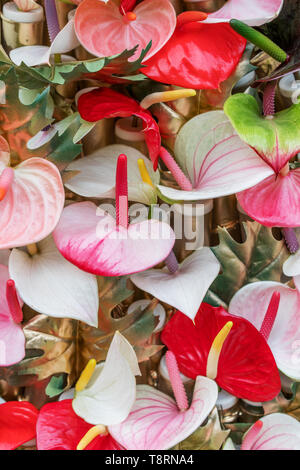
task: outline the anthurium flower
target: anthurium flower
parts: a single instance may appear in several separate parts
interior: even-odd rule
[[[254,423],[244,436],[241,448],[241,450],[300,450],[300,423],[294,418],[286,414],[280,413],[272,413],[262,418]]]
[[[25,337],[22,328],[20,324],[23,319],[22,307],[23,303],[18,296],[15,287],[14,281],[10,279],[8,269],[5,265],[0,265],[0,366],[8,366],[17,363],[23,359],[25,355]]]
[[[75,18],[75,28],[77,36],[84,48],[96,56],[101,57],[105,57],[115,55],[120,53],[126,49],[129,50],[138,45],[137,52],[128,60],[133,61],[139,57],[142,50],[152,41],[151,49],[147,55],[149,58],[162,48],[171,36],[175,28],[176,22],[176,16],[174,8],[169,0],[144,0],[131,11],[125,11],[118,8],[113,0],[106,2],[95,0],[84,0],[79,6],[76,11]]]
[[[58,221],[64,204],[64,190],[60,174],[55,165],[48,161],[41,158],[31,158],[21,163],[17,166],[13,168],[9,167],[10,158],[8,145],[4,138],[0,136],[0,249],[10,248],[34,243],[46,237],[52,232]]]
[[[272,400],[280,391],[281,387],[279,375],[273,355],[266,341],[260,332],[249,322],[243,318],[237,317],[230,314],[222,307],[215,308],[208,304],[202,302],[194,322],[181,313],[177,311],[165,327],[161,336],[162,340],[175,355],[181,372],[188,377],[195,379],[198,375],[205,376],[215,380],[220,387],[237,397],[247,399],[255,402]]]
[[[210,285],[217,276],[220,270],[220,264],[217,259],[209,248],[203,247],[203,249],[197,250],[178,265],[173,251],[165,261],[166,265],[163,269],[153,269],[132,275],[131,280],[138,288],[149,293],[158,299],[176,308],[193,320],[197,313],[200,305]]]
[[[146,60],[142,72],[150,78],[159,82],[197,89],[215,89],[233,73],[244,51],[247,41],[238,34],[227,23],[207,24],[202,21],[208,16],[200,12],[184,12],[177,17],[177,26],[172,36],[164,46],[154,55]]]
[[[15,281],[18,290],[22,298],[31,308],[40,313],[59,318],[73,318],[84,322],[94,327],[98,327],[98,314],[99,304],[98,289],[96,277],[79,269],[75,266],[67,261],[59,252],[51,236],[36,244],[36,253],[32,255],[24,250],[16,249],[12,250],[9,260],[9,270],[11,278]]]
[[[59,250],[66,259],[85,271],[95,274],[107,276],[117,276],[139,272],[154,266],[167,257],[173,247],[176,236],[169,225],[155,220],[146,220],[139,223],[128,224],[127,165],[127,159],[125,155],[120,155],[118,161],[116,175],[116,220],[101,208],[97,209],[96,205],[90,202],[76,203],[68,206],[64,210],[59,223],[54,232],[54,240]]]
[[[30,11],[39,7],[39,5],[33,0],[14,0],[14,2],[17,6],[19,10],[24,11]]]
[[[20,401],[21,402],[13,401],[0,404],[0,450],[13,450],[36,437],[36,424],[38,415],[38,411],[31,403]]]
[[[262,160],[266,162],[274,172],[270,176],[251,188],[241,192],[237,195],[239,203],[248,215],[262,224],[268,226],[294,227],[300,225],[300,169],[289,170],[289,162],[300,150],[300,105],[296,104],[273,115],[263,117],[258,104],[254,97],[244,94],[236,94],[228,99],[225,104],[224,110],[240,137],[255,150]]]
[[[156,171],[159,150],[161,141],[159,127],[149,111],[141,107],[135,100],[124,95],[109,88],[99,88],[83,94],[78,98],[78,110],[82,118],[86,121],[91,122],[95,122],[105,118],[124,117],[128,117],[134,115],[138,117],[142,120],[145,139],[149,152],[150,157]],[[98,0],[95,2],[100,3]]]
[[[207,417],[216,403],[218,392],[215,382],[205,377],[197,377],[192,402],[190,406],[187,399],[174,354],[168,350],[166,354],[166,360],[174,395],[176,400],[156,389],[147,385],[138,385],[136,402],[130,414],[124,421],[117,425],[109,426],[109,433],[125,448],[131,450],[164,450],[169,449],[185,439],[199,427]]]
[[[117,144],[113,144],[95,151],[84,158],[74,161],[65,168],[65,186],[74,193],[87,197],[100,198],[115,198],[115,170],[119,154],[126,154],[127,158],[128,172],[128,200],[147,204],[155,204],[157,200],[157,193],[154,185],[159,183],[160,177],[159,172],[154,172],[151,163],[148,158],[134,148],[125,145]],[[141,158],[145,165],[153,185],[144,182],[140,174],[138,162]]]
[[[222,111],[214,111],[198,115],[187,122],[178,133],[175,144],[175,162],[165,149],[161,148],[160,156],[182,189],[178,190],[160,185],[157,186],[164,197],[174,200],[192,201],[219,197],[231,194],[253,186],[260,182],[272,174],[272,169],[262,161],[255,151],[242,141],[228,119]]]
[[[297,348],[299,348],[299,339],[300,319],[299,315],[300,307],[300,275],[294,278],[296,290],[277,282],[271,282],[267,281],[255,282],[245,286],[236,293],[232,299],[229,306],[229,312],[234,315],[245,318],[253,324],[263,335],[268,343],[276,361],[278,368],[287,376],[297,381],[300,381],[299,359],[297,353]]]
[[[46,64],[53,64],[55,54],[64,54],[71,51],[80,45],[75,33],[74,26],[74,19],[71,19],[56,36],[49,47],[40,45],[24,46],[11,50],[9,54],[12,61],[19,66],[22,62],[31,67]],[[63,62],[71,60],[69,56],[63,56],[59,60]]]

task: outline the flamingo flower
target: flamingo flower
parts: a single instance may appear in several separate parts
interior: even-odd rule
[[[300,307],[300,275],[294,278],[296,289],[289,288],[288,286],[275,282],[261,281],[263,282],[255,282],[245,286],[236,293],[232,299],[229,306],[229,312],[234,315],[244,318],[252,323],[261,333],[270,346],[278,367],[285,375],[300,382],[299,354],[300,338],[300,319],[299,315]]]
[[[176,24],[176,14],[174,8],[169,0],[145,0],[138,5],[130,12],[127,7],[133,8],[136,2],[122,2],[119,9],[113,0],[110,0],[106,2],[97,0],[85,0],[81,2],[76,11],[75,18],[75,28],[78,39],[85,49],[96,56],[101,57],[112,56],[121,53],[125,49],[129,50],[138,45],[136,52],[129,60],[134,61],[139,57],[142,50],[151,42],[151,48],[146,57],[151,57],[160,50],[172,35]]]
[[[271,170],[272,174],[255,186],[241,192],[237,195],[239,203],[248,215],[263,225],[270,226],[293,227],[300,226],[300,168],[290,171],[289,162],[300,150],[300,104],[294,104],[289,108],[272,115],[262,116],[258,103],[251,95],[237,94],[228,99],[225,103],[224,110],[242,140],[252,147]]]
[[[4,265],[0,265],[0,366],[8,366],[17,363],[23,359],[25,355],[25,337],[22,328],[20,324],[23,319],[23,315],[21,307],[22,303],[17,294],[14,281],[9,278],[8,268]]]
[[[243,318],[237,317],[230,314],[222,307],[215,308],[203,302],[194,321],[177,311],[165,327],[161,336],[162,340],[175,355],[181,372],[188,377],[195,379],[198,375],[210,377],[223,389],[235,396],[256,402],[260,401],[264,402],[272,399],[280,393],[281,386],[279,373],[272,353],[263,335],[249,322]]]
[[[158,185],[161,194],[167,198],[173,200],[193,201],[219,197],[235,193],[255,185],[273,173],[271,168],[262,161],[255,151],[242,141],[228,119],[222,111],[214,111],[198,115],[187,122],[180,130],[175,143],[175,159],[162,147],[159,155],[171,172],[181,189],[176,189]]]
[[[139,223],[128,224],[128,199],[127,176],[127,159],[126,155],[120,155],[117,163],[116,180],[116,220],[101,208],[97,209],[96,205],[90,202],[76,203],[65,208],[59,223],[54,232],[54,240],[61,254],[68,260],[85,271],[95,274],[107,276],[119,276],[142,271],[154,266],[166,258],[172,249],[175,241],[175,235],[168,224],[154,220],[146,220]]]
[[[172,251],[165,261],[166,267],[159,269],[153,269],[132,275],[131,280],[137,287],[149,293],[160,300],[176,308],[193,320],[197,313],[200,305],[210,285],[217,276],[220,270],[220,264],[217,259],[209,248],[204,247],[189,256],[179,265],[176,259],[175,255]]]
[[[31,403],[20,401],[21,402],[13,401],[0,404],[0,450],[13,450],[30,441],[36,437],[36,424],[38,415],[38,411]]]
[[[90,360],[77,382],[75,390],[75,398],[48,404],[41,409],[37,425],[37,446],[39,450],[56,450],[60,449],[69,450],[95,449],[117,450],[122,447],[109,435],[106,425],[116,424],[126,419],[134,404],[136,395],[136,386],[135,375],[140,375],[137,359],[134,351],[131,345],[120,333],[116,332],[109,349],[105,363],[96,364],[95,360]]]
[[[196,379],[192,403],[189,405],[174,354],[170,350],[166,354],[166,361],[175,400],[156,389],[147,385],[138,385],[136,402],[129,416],[121,424],[109,426],[109,432],[125,449],[134,450],[164,450],[169,449],[185,439],[199,427],[207,417],[215,405],[218,393],[218,389],[214,381],[204,377],[197,377]]]
[[[60,174],[55,165],[48,161],[41,158],[31,158],[23,162],[14,168],[9,167],[10,157],[8,144],[4,138],[0,136],[0,249],[9,248],[31,244],[41,240],[50,234],[56,226],[62,211],[64,203],[64,190]]]

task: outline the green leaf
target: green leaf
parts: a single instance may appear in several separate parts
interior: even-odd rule
[[[46,395],[51,398],[60,395],[65,389],[65,382],[66,382],[64,374],[60,374],[62,375],[52,377],[46,388]]]
[[[272,229],[261,225],[256,222],[247,222],[242,224],[244,225],[246,240],[244,243],[239,243],[234,240],[225,228],[218,227],[218,232],[220,243],[219,245],[211,249],[221,264],[222,272],[216,279],[210,287],[204,301],[214,306],[222,306],[227,308],[233,295],[243,286],[249,283],[260,281],[281,281],[283,263],[290,256],[283,240],[276,240],[272,233]]]

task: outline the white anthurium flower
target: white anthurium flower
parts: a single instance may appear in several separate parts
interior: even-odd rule
[[[88,423],[96,425],[108,425],[117,424],[125,420],[132,408],[134,404],[136,396],[136,384],[135,375],[141,375],[136,355],[130,343],[117,331],[114,336],[109,349],[105,362],[97,365],[88,383],[81,387],[80,380],[77,383],[75,397],[72,403],[74,412]]]
[[[10,58],[18,67],[23,61],[27,66],[32,67],[40,65],[53,63],[53,58],[55,54],[64,54],[78,47],[80,44],[75,33],[74,24],[74,19],[71,19],[61,31],[56,36],[50,47],[40,45],[24,46],[14,49],[10,53]],[[62,56],[60,61],[65,62],[75,59],[68,56]]]
[[[71,318],[82,321],[94,327],[98,327],[98,316],[99,302],[97,281],[95,276],[81,270],[66,260],[59,252],[51,235],[37,244],[37,253],[32,255],[21,249],[13,249],[9,258],[9,272],[11,277],[15,282],[18,292],[25,303],[35,310],[40,313],[59,318]]]
[[[300,250],[299,248],[295,254],[291,254],[288,259],[284,262],[283,267],[283,271],[286,276],[294,277],[300,275]],[[300,228],[298,227],[294,229],[294,232],[298,241],[298,242],[300,246]]]
[[[2,404],[6,402],[1,396],[0,399],[0,404]]]
[[[172,273],[165,267],[161,269],[150,269],[146,271],[132,275],[131,280],[137,287],[149,293],[158,299],[172,306],[193,320],[197,313],[200,305],[209,287],[219,273],[220,269],[220,263],[209,248],[203,247],[186,258],[183,262],[179,264],[176,272]]]
[[[118,158],[120,154],[125,154],[127,158],[128,190],[128,200],[147,204],[155,203],[157,195],[156,190],[152,185],[144,182],[140,173],[138,164],[138,160],[143,160],[150,177],[154,185],[158,184],[160,179],[159,172],[154,172],[152,164],[148,158],[139,151],[126,145],[118,144],[113,144],[95,151],[85,158],[73,161],[65,170],[65,186],[70,190],[75,193],[85,197],[102,198],[115,198],[115,174]]]

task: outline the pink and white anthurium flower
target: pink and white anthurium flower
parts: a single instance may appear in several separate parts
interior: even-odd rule
[[[118,159],[116,174],[116,219],[91,202],[75,203],[65,208],[59,223],[54,232],[54,240],[59,250],[65,258],[83,270],[94,274],[108,276],[118,276],[143,271],[154,266],[166,258],[172,249],[175,241],[175,235],[171,228],[168,224],[154,220],[146,220],[139,223],[128,224],[127,157],[121,154]]]
[[[0,366],[9,366],[19,362],[25,357],[25,337],[22,328],[20,324],[23,319],[22,307],[23,303],[18,296],[16,290],[14,281],[9,276],[8,268],[4,265],[0,265]]]
[[[158,299],[176,308],[193,320],[197,313],[200,305],[210,285],[217,276],[220,270],[220,263],[209,248],[204,247],[196,251],[185,259],[182,263],[178,264],[175,255],[172,251],[165,261],[166,265],[163,269],[153,269],[132,275],[131,280],[137,287],[149,293]]]
[[[229,312],[234,315],[244,318],[250,322],[261,332],[268,344],[274,356],[278,368],[286,375],[296,381],[300,381],[299,355],[300,335],[300,318],[299,314],[300,308],[300,276],[293,278],[297,289],[293,289],[277,282],[265,281],[252,283],[245,286],[236,293],[232,299],[229,306]]]
[[[82,321],[94,327],[98,327],[98,317],[99,301],[97,281],[94,275],[82,271],[72,264],[67,261],[59,252],[51,235],[37,244],[35,248],[36,253],[29,254],[27,251],[19,249],[13,249],[9,258],[9,270],[11,278],[15,281],[17,289],[25,303],[39,313],[59,318],[71,318]]]
[[[163,196],[173,200],[193,201],[214,198],[232,194],[253,186],[259,183],[273,173],[271,168],[262,161],[255,151],[242,141],[226,116],[221,110],[201,114],[188,121],[179,131],[175,144],[175,161],[165,149],[161,148],[160,156],[175,178],[181,190],[158,185],[158,188]]]
[[[300,225],[300,168],[290,170],[289,162],[300,150],[300,104],[294,104],[289,108],[272,115],[263,116],[257,102],[254,97],[244,94],[237,94],[230,97],[224,105],[224,110],[242,140],[254,149],[272,173],[256,185],[237,194],[238,201],[248,215],[263,225],[270,226],[295,227]]]
[[[21,163],[17,166],[13,168],[9,167],[10,157],[8,144],[4,138],[0,136],[0,249],[22,246],[37,242],[49,235],[55,227],[58,221],[62,211],[64,203],[64,191],[60,173],[54,164],[42,158],[31,158]]]
[[[300,450],[300,423],[294,418],[286,414],[278,413],[274,413],[266,416],[257,421],[250,428],[244,436],[243,441],[241,446],[241,450]]]
[[[174,354],[169,350],[166,354],[166,360],[175,399],[148,385],[138,385],[136,401],[130,414],[124,421],[117,425],[112,425],[108,427],[110,434],[127,450],[164,450],[169,449],[185,439],[199,427],[207,417],[215,405],[218,394],[218,388],[214,381],[200,375],[196,379],[192,403],[189,405]]]

